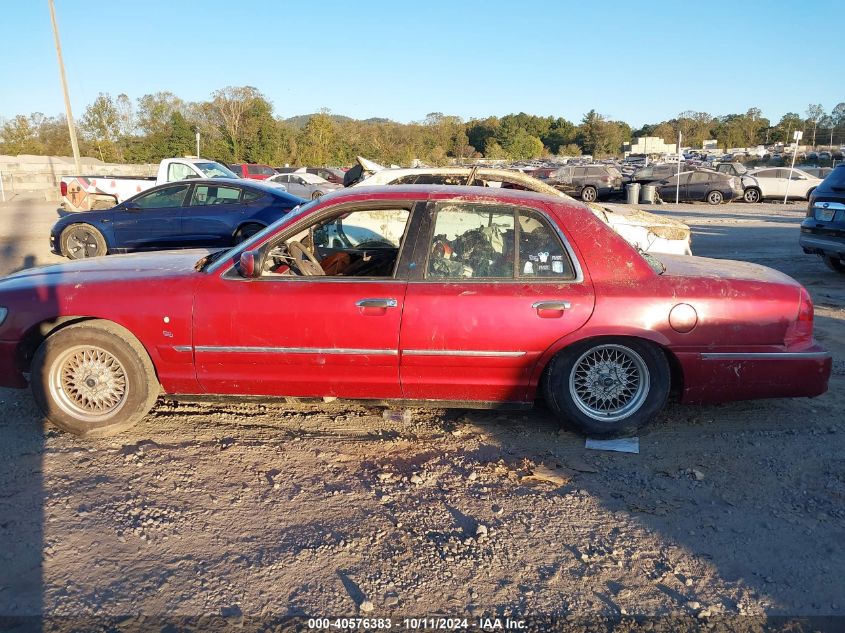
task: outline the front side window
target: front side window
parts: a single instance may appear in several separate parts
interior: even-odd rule
[[[186,184],[181,184],[160,189],[140,196],[133,200],[134,205],[142,209],[169,208],[180,207],[183,205],[185,197],[190,185]]]
[[[314,276],[388,278],[394,275],[410,216],[409,209],[396,208],[392,209],[363,209],[346,212],[317,222],[270,249],[264,265],[263,277],[281,277]]]
[[[240,196],[240,191],[238,188],[206,185],[197,185],[192,196],[191,206],[200,206],[238,203]]]
[[[489,278],[512,279],[514,275],[514,209],[496,205],[439,203],[435,207],[435,220],[432,240],[430,245],[426,272],[428,278]]]
[[[206,178],[239,178],[238,174],[219,163],[211,161],[209,162],[196,163],[195,167],[201,171]],[[236,166],[240,172],[239,166]]]

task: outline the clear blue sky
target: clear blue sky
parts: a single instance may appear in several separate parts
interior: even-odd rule
[[[324,109],[357,118],[385,117],[404,122],[423,119],[430,111],[470,118],[518,112],[565,117],[577,123],[589,108],[635,125],[662,121],[689,109],[721,115],[759,107],[774,123],[789,110],[803,115],[808,103],[821,103],[827,111],[845,99],[845,74],[838,49],[845,17],[845,0],[638,0],[549,0],[530,2],[511,0],[346,0],[274,1],[112,0],[55,0],[74,114],[79,117],[98,92],[125,93],[133,100],[146,93],[168,90],[187,100],[206,100],[214,89],[230,85],[254,85],[273,102],[276,116],[288,117]],[[39,111],[52,116],[64,112],[47,0],[2,0],[0,31],[0,118]]]

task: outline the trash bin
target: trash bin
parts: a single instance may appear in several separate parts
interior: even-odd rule
[[[630,183],[626,185],[626,195],[628,204],[636,204],[638,203],[640,187],[640,183]]]
[[[654,204],[655,200],[656,190],[656,186],[652,185],[643,185],[641,189],[640,198],[640,203],[650,204]]]

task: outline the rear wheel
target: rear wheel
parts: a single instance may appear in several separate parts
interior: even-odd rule
[[[314,200],[324,195],[322,191],[314,191],[311,196],[311,199]]]
[[[842,259],[829,256],[822,256],[822,258],[827,267],[836,272],[840,273],[845,274],[845,261]]]
[[[151,360],[141,344],[127,331],[112,323],[104,321],[87,321],[66,327],[51,335],[41,345],[34,356],[31,368],[31,386],[34,398],[47,419],[58,427],[81,437],[103,437],[113,435],[134,425],[146,415],[154,404],[159,392],[159,386]]]
[[[90,225],[82,223],[70,225],[62,231],[60,238],[60,246],[62,254],[73,260],[105,255],[107,251],[107,245],[102,235],[97,229]]]
[[[723,201],[723,196],[721,192],[717,191],[712,191],[707,194],[706,199],[707,202],[712,205],[720,205]]]
[[[586,435],[597,437],[608,437],[632,433],[652,419],[665,406],[670,386],[670,372],[668,362],[662,351],[652,344],[639,340],[606,338],[585,341],[564,350],[550,364],[545,385],[545,398],[550,407],[560,418],[565,419]]]
[[[252,224],[247,224],[239,228],[234,237],[234,244],[239,244],[244,241],[245,241],[260,231],[263,230],[264,226],[256,223],[250,223]]]
[[[582,201],[587,202],[594,202],[597,198],[597,190],[592,186],[585,186],[582,190],[580,196]]]
[[[744,201],[748,203],[757,203],[761,201],[761,194],[759,189],[752,187],[746,189],[743,196]]]

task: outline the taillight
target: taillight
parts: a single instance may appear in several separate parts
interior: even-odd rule
[[[64,181],[60,181],[60,191],[62,196],[65,197],[67,196],[67,185]]]
[[[796,319],[789,326],[785,334],[784,343],[787,348],[802,344],[808,344],[812,343],[813,337],[813,329],[814,309],[811,297],[805,288],[801,287],[800,291],[798,311]]]

